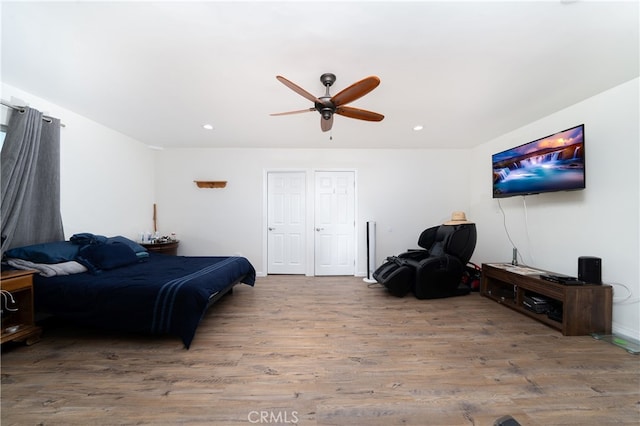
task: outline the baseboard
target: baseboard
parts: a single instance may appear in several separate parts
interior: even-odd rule
[[[621,326],[614,321],[612,324],[612,330],[613,334],[617,335],[631,338],[640,341],[640,330],[631,329],[627,327]]]

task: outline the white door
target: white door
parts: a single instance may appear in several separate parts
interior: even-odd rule
[[[267,252],[268,274],[305,274],[305,207],[306,181],[304,172],[268,172],[267,221],[268,231]]]
[[[354,275],[355,267],[355,187],[355,172],[316,172],[315,179],[315,224],[314,228],[315,266],[315,275]]]

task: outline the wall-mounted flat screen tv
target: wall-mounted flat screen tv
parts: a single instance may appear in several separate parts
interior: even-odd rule
[[[584,123],[571,128],[492,155],[493,177],[493,198],[498,198],[558,191],[580,190],[585,188],[585,162]]]

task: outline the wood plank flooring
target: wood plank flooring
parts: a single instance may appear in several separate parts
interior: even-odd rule
[[[522,425],[599,425],[640,424],[640,357],[588,336],[568,337],[476,294],[440,300],[418,300],[413,297],[396,298],[353,277],[271,276],[259,279],[254,288],[239,284],[232,295],[222,298],[204,317],[190,350],[185,350],[178,338],[122,335],[65,325],[45,325],[42,341],[31,346],[2,347],[1,425],[77,425],[129,424],[174,425],[178,424],[229,425],[275,424],[322,425],[490,425],[501,416],[510,414]]]

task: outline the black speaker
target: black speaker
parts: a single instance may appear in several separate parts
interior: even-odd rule
[[[601,258],[589,256],[582,256],[578,258],[578,279],[587,283],[592,284],[602,284],[601,278],[601,274],[602,262]]]

